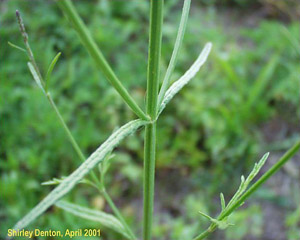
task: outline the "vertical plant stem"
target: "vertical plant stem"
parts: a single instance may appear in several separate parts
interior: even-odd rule
[[[146,126],[145,131],[144,156],[144,186],[143,227],[143,240],[150,240],[152,235],[153,202],[154,198],[155,163],[156,139],[156,128],[157,106],[158,95],[159,79],[159,67],[161,51],[162,26],[163,18],[163,0],[151,0],[150,7],[150,22],[149,45],[147,77],[147,91],[146,106],[147,114],[151,117],[152,122]]]
[[[145,127],[145,132],[144,155],[144,189],[143,220],[143,240],[150,240],[152,235],[151,233],[152,229],[153,207],[154,195],[155,165],[156,135],[156,124],[150,124]]]

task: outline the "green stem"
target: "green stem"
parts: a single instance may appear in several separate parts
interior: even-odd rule
[[[265,173],[242,195],[238,201],[229,208],[222,213],[218,218],[219,222],[220,221],[227,217],[242,204],[263,184],[273,175],[289,160],[299,151],[300,147],[300,141],[299,141],[283,155],[276,164],[275,164]],[[211,224],[207,230],[206,230],[192,240],[200,240],[205,238],[217,228],[217,224]]]
[[[60,121],[60,122],[68,137],[74,149],[81,160],[83,163],[86,159],[79,146],[73,136],[65,122],[58,109],[55,103],[54,102],[52,97],[48,91],[46,94],[47,98],[50,103],[51,106],[55,112],[57,116]]]
[[[156,124],[150,124],[145,127],[145,132],[144,155],[144,190],[143,219],[143,240],[150,240],[151,238],[153,210],[154,192],[155,167],[155,161],[156,139]]]
[[[109,205],[113,212],[117,217],[123,225],[126,230],[131,238],[132,239],[137,239],[136,237],[130,228],[127,224],[121,213],[114,203],[110,196],[109,195],[106,191],[104,187],[101,191],[102,194],[105,199]]]
[[[58,109],[50,93],[48,91],[46,94],[47,98],[50,103],[50,104],[57,116],[62,126],[66,133],[68,138],[77,154],[82,162],[83,162],[87,159],[86,158],[80,148],[73,136],[65,122]],[[97,185],[98,186],[100,185],[100,181],[98,179],[96,175],[93,171],[91,171],[91,175],[93,179]]]
[[[92,37],[84,23],[78,14],[74,6],[70,0],[59,0],[58,3],[64,13],[68,18],[73,25],[81,40],[83,44],[86,48],[89,53],[92,57],[97,65],[109,81],[127,104],[133,111],[138,117],[144,120],[149,120],[149,118],[142,110],[128,92],[117,77],[108,63],[100,50]]]
[[[152,235],[153,202],[154,198],[155,161],[156,141],[156,128],[157,106],[158,95],[159,79],[159,64],[161,52],[162,25],[163,19],[163,0],[151,0],[150,15],[149,49],[147,79],[147,96],[146,103],[147,113],[151,118],[152,122],[146,126],[145,131],[144,156],[144,198],[143,215],[143,240],[150,240]]]

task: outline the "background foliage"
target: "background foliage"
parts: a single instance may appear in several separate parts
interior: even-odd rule
[[[157,184],[154,234],[156,238],[188,239],[208,224],[198,215],[198,210],[212,214],[218,210],[218,192],[222,191],[229,198],[238,184],[239,176],[249,171],[261,152],[271,151],[275,162],[277,154],[286,149],[299,134],[299,61],[300,57],[299,36],[299,3],[292,0],[286,1],[227,1],[215,2],[202,0],[193,2],[183,47],[172,79],[176,80],[191,64],[206,41],[213,41],[214,47],[207,63],[187,88],[180,93],[162,115],[158,128]],[[1,189],[0,230],[3,237],[9,228],[50,190],[49,185],[41,187],[40,183],[56,177],[67,175],[79,165],[80,161],[74,152],[49,105],[31,77],[26,65],[26,55],[8,46],[8,41],[21,46],[22,41],[15,18],[15,10],[19,9],[23,15],[33,50],[40,68],[45,72],[54,55],[60,51],[62,55],[52,76],[50,90],[79,144],[87,154],[92,152],[114,129],[134,117],[95,66],[74,32],[53,1],[10,1],[0,1],[1,38],[0,93],[2,100],[0,111],[2,124],[0,130],[1,143],[0,152]],[[142,106],[145,99],[148,29],[148,1],[99,0],[95,1],[76,1],[76,7],[119,77]],[[299,185],[300,167],[299,157],[265,188],[259,192],[247,206],[232,216],[232,220],[241,223],[225,232],[226,239],[272,239],[269,232],[277,232],[276,239],[298,239],[300,231]],[[129,220],[140,231],[142,196],[141,188],[142,168],[142,132],[129,138],[117,149],[109,176],[108,190]],[[165,71],[172,51],[180,16],[182,1],[167,0],[165,10],[165,22],[163,30],[162,70]],[[84,222],[56,208],[53,208],[32,226],[46,229],[87,228],[100,227],[92,222]],[[102,197],[96,194],[93,189],[79,187],[67,197],[70,201],[110,211]],[[113,238],[112,233],[101,229],[105,239]],[[276,212],[280,217],[276,221]]]

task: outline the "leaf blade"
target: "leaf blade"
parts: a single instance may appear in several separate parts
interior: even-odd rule
[[[31,62],[28,62],[27,64],[30,71],[35,81],[39,87],[43,92],[46,96],[46,93],[41,80],[37,72]]]
[[[240,199],[247,189],[250,183],[255,177],[258,173],[265,163],[269,155],[269,152],[268,152],[263,155],[263,157],[257,162],[259,163],[255,163],[254,167],[246,179],[245,179],[243,175],[241,178],[241,183],[237,191],[232,198],[228,204],[225,210],[229,208],[233,205]]]
[[[127,238],[129,238],[128,234],[127,234],[126,230],[122,224],[117,218],[110,214],[108,214],[102,211],[87,208],[76,204],[70,203],[66,201],[59,201],[54,205],[61,209],[74,215],[85,219],[93,221],[98,222],[104,226],[113,230],[121,234]]]
[[[45,90],[47,93],[48,89],[49,83],[52,72],[56,64],[56,63],[61,55],[61,52],[59,52],[54,58],[51,62],[49,66],[46,74],[45,83]]]
[[[26,215],[20,220],[16,224],[12,229],[22,229],[28,225],[47,210],[51,206],[70,191],[71,191],[76,184],[98,164],[105,158],[106,154],[113,150],[119,143],[122,140],[127,136],[134,132],[140,127],[145,125],[150,122],[137,119],[139,120],[134,120],[124,125],[111,135],[95,152],[91,154],[89,158],[83,163],[71,174],[60,184],[53,190],[38,204]]]
[[[8,41],[8,45],[10,45],[10,46],[19,50],[26,53],[26,50],[25,49],[14,44]]]
[[[158,107],[160,106],[162,102],[170,83],[170,79],[175,67],[177,60],[179,51],[182,45],[183,40],[186,28],[188,17],[190,9],[191,0],[185,0],[183,6],[181,18],[175,43],[171,58],[168,66],[166,74],[164,78],[162,86],[159,93],[158,100]]]
[[[195,62],[193,64],[180,79],[173,83],[169,89],[168,89],[162,102],[159,109],[158,116],[159,116],[171,99],[189,82],[196,74],[204,63],[205,63],[210,52],[212,47],[212,45],[209,41],[205,46]]]

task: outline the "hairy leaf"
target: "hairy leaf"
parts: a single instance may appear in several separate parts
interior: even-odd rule
[[[212,47],[212,43],[207,43],[197,59],[187,72],[178,80],[174,83],[171,86],[167,91],[161,105],[159,109],[159,110],[158,114],[159,116],[166,106],[175,95],[193,78],[199,70],[201,66],[205,63]]]
[[[129,238],[129,237],[126,230],[122,224],[117,218],[110,214],[108,214],[104,212],[93,209],[91,209],[84,207],[71,203],[64,201],[59,201],[54,205],[76,216],[93,221],[99,222],[100,224],[117,232],[118,232],[123,235],[127,238]]]
[[[22,229],[33,221],[47,210],[51,206],[70,191],[71,191],[76,184],[81,180],[98,164],[104,159],[106,155],[110,152],[127,136],[134,132],[140,127],[147,124],[147,121],[139,120],[134,120],[124,125],[112,134],[95,152],[70,175],[65,179],[53,190],[37,205],[24,217],[14,226],[14,229]]]
[[[260,160],[258,163],[255,163],[254,167],[248,176],[246,180],[243,175],[242,177],[241,175],[241,183],[238,190],[237,191],[228,204],[227,207],[228,208],[238,200],[246,190],[250,183],[258,173],[262,167],[265,163],[269,155],[269,153],[266,153]]]
[[[61,183],[68,177],[65,176],[60,177],[62,178],[54,178],[51,180],[46,181],[41,183],[41,185],[57,185]],[[81,180],[77,183],[87,184],[97,188],[97,185],[91,181],[87,179],[83,179]]]
[[[31,73],[33,77],[37,84],[43,92],[45,95],[46,93],[42,84],[42,82],[33,65],[31,64],[33,63],[28,62],[28,66]]]
[[[170,81],[171,76],[174,70],[176,64],[179,51],[181,47],[186,28],[189,13],[191,0],[185,0],[182,12],[182,14],[176,40],[175,43],[174,50],[173,50],[170,62],[160,90],[158,98],[158,106],[160,106],[161,102],[162,102],[168,87],[169,87]]]

